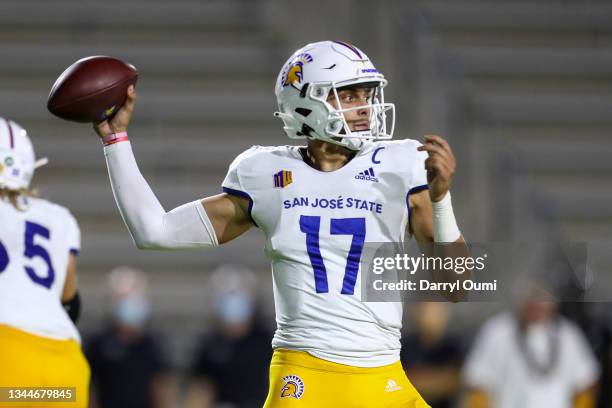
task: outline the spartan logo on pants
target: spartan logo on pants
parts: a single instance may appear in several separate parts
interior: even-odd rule
[[[289,375],[282,378],[284,384],[281,390],[280,398],[291,398],[300,399],[304,392],[304,384],[303,380],[299,377],[295,375]]]

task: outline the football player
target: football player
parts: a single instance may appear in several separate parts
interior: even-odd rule
[[[420,242],[464,242],[453,214],[449,190],[456,162],[448,142],[437,136],[427,136],[425,145],[411,139],[393,141],[394,105],[384,101],[385,78],[362,51],[347,42],[325,41],[306,45],[291,56],[278,75],[275,90],[285,133],[291,138],[305,138],[307,146],[252,147],[235,158],[222,185],[222,194],[190,202],[168,212],[163,208],[138,169],[126,132],[137,99],[133,86],[128,89],[127,101],[115,117],[94,126],[102,141],[114,195],[123,218],[137,246],[144,249],[211,247],[233,240],[254,226],[262,229],[266,237],[265,252],[272,264],[277,326],[272,345],[274,352],[270,368],[270,387],[265,407],[424,407],[428,406],[407,379],[399,361],[402,306],[396,302],[369,303],[360,301],[358,280],[360,257],[365,242],[402,242],[407,230]]]
[[[89,367],[81,351],[80,338],[74,323],[78,317],[80,302],[77,290],[76,259],[80,246],[80,232],[76,220],[66,208],[36,197],[30,188],[30,182],[36,168],[46,163],[46,159],[36,161],[33,148],[26,131],[15,122],[0,118],[0,365],[0,387],[33,387],[44,389],[51,387],[75,388],[56,395],[57,399],[51,405],[59,407],[86,407],[88,399]],[[24,405],[13,393],[14,402],[0,402],[0,407]]]

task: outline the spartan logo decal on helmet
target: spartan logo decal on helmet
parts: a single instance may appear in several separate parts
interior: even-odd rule
[[[303,76],[303,68],[304,64],[308,63],[313,61],[313,57],[306,53],[303,53],[296,56],[292,61],[292,62],[286,65],[283,74],[283,86],[287,86],[301,83]]]
[[[393,103],[384,103],[383,89],[387,83],[384,77],[373,65],[367,56],[354,45],[339,41],[325,41],[310,44],[296,51],[286,62],[278,75],[275,91],[279,110],[274,115],[281,118],[284,124],[284,130],[290,138],[307,138],[316,139],[335,144],[354,150],[359,150],[365,141],[387,139],[391,139],[394,130],[395,112]],[[360,84],[373,88],[372,97],[369,104],[365,106],[369,112],[369,130],[351,131],[343,113],[365,108],[363,106],[336,110],[327,100],[330,95],[336,97],[336,106],[341,107],[337,89]]]
[[[0,164],[0,188],[4,188],[12,190],[19,190],[28,188],[35,169],[47,163],[47,159],[45,158],[36,161],[33,148],[25,129],[16,123],[0,117]]]

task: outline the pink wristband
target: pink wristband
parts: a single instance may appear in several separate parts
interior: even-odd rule
[[[120,132],[111,134],[102,138],[102,142],[104,146],[108,146],[117,143],[121,142],[128,141],[128,136],[127,132],[123,131],[125,132]]]

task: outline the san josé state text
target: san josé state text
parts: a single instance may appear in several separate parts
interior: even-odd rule
[[[313,198],[301,196],[303,197],[295,197],[292,199],[283,200],[283,208],[288,209],[295,207],[306,207],[330,209],[336,209],[351,208],[369,211],[381,214],[383,209],[383,204],[377,202],[351,197],[343,198],[345,197],[340,196],[336,198],[324,198],[318,197]]]

